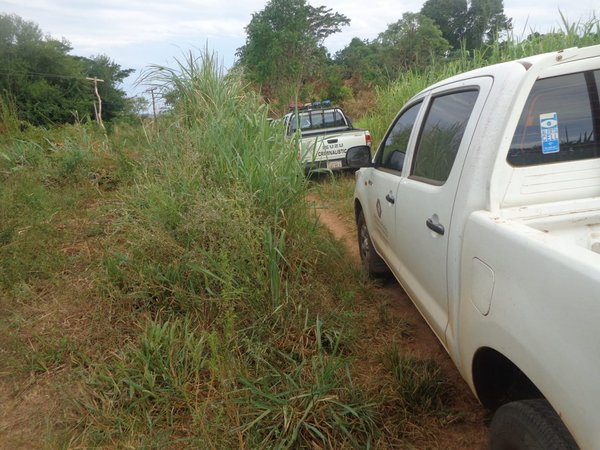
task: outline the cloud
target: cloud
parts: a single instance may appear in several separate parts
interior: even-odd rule
[[[532,32],[546,33],[552,31],[564,30],[564,25],[561,16],[561,12],[565,17],[570,25],[579,22],[587,22],[593,18],[594,10],[598,8],[598,4],[594,4],[596,0],[577,0],[577,2],[566,0],[545,1],[537,0],[509,0],[505,2],[505,14],[509,17],[513,19],[513,30],[517,38],[524,38]]]
[[[15,12],[26,20],[38,23],[43,31],[57,38],[65,37],[75,49],[83,53],[110,53],[111,49],[132,45],[156,42],[175,42],[179,40],[222,37],[237,37],[243,39],[244,29],[251,17],[253,2],[245,2],[243,7],[235,7],[230,4],[215,7],[214,1],[198,0],[186,0],[171,4],[164,1],[152,0],[111,0],[87,2],[66,0],[34,0],[26,2],[10,0],[3,2],[2,9],[6,12]]]

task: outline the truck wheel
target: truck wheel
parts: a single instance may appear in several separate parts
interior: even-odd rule
[[[490,426],[489,443],[489,450],[544,450],[548,449],[559,450],[578,450],[577,445],[558,415],[545,399],[533,399],[508,403],[499,408],[494,415]]]
[[[373,247],[364,216],[363,212],[360,211],[357,221],[359,251],[362,263],[366,270],[370,278],[382,278],[389,274],[389,269],[386,264],[376,252]]]

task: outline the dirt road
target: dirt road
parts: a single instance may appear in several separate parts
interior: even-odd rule
[[[452,386],[453,398],[452,408],[457,411],[460,420],[424,434],[429,437],[417,442],[418,448],[461,449],[486,449],[487,443],[486,411],[477,401],[451,360],[429,327],[398,283],[394,280],[390,280],[380,285],[374,285],[372,298],[377,299],[377,305],[373,305],[371,320],[367,318],[364,333],[365,355],[368,360],[377,354],[377,349],[392,342],[399,342],[402,350],[417,357],[434,359],[441,367],[449,379]],[[356,229],[349,225],[349,221],[315,194],[307,199],[313,205],[321,223],[327,227],[335,238],[343,243],[349,256],[354,264],[361,265],[357,242]],[[366,366],[371,372],[377,365],[377,360],[366,361]],[[403,334],[408,327],[410,331],[408,340]],[[382,309],[385,315],[384,325],[381,324]]]

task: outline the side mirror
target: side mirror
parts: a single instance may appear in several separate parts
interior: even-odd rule
[[[351,168],[371,167],[373,166],[371,158],[370,148],[366,146],[360,146],[358,147],[353,147],[348,150],[346,154],[346,167]]]

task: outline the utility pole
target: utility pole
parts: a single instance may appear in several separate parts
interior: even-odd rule
[[[104,82],[104,80],[96,77],[90,78],[92,77],[86,77],[86,80],[93,81],[94,83],[94,88],[95,94],[98,100],[98,106],[94,101],[94,105],[95,117],[97,122],[104,130],[104,126],[102,120],[102,101],[98,91],[98,82]]]
[[[154,91],[157,89],[155,88],[148,89],[150,90],[151,95],[152,99],[153,115],[155,124],[156,122],[157,115],[156,113],[156,109],[155,96]]]

